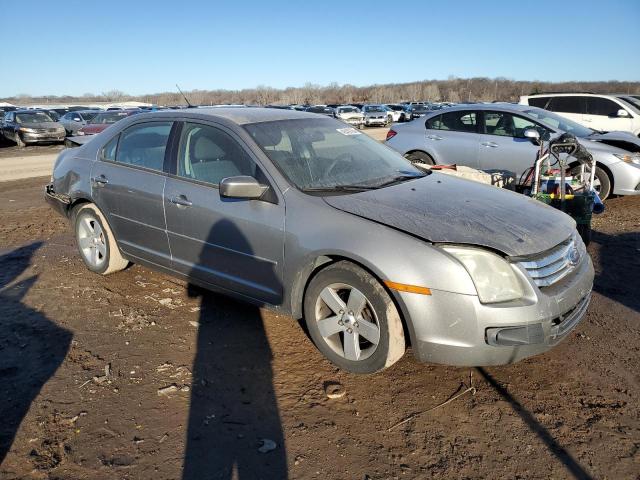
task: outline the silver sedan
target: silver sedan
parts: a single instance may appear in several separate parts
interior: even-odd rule
[[[387,135],[387,145],[414,161],[436,164],[459,164],[483,170],[499,169],[514,172],[518,178],[532,165],[536,157],[537,147],[524,137],[524,129],[537,128],[542,135],[568,132],[576,136],[595,158],[597,163],[595,187],[603,200],[611,194],[632,195],[640,194],[640,149],[633,135],[621,132],[602,133],[582,126],[572,121],[545,110],[528,106],[508,104],[472,104],[448,108],[444,111],[431,112],[421,119],[405,125],[394,125]]]
[[[424,174],[399,154],[340,121],[303,112],[255,108],[218,108],[150,113],[133,116],[116,123],[79,148],[64,150],[57,160],[45,195],[50,204],[72,223],[80,256],[91,271],[106,275],[123,269],[131,262],[146,265],[213,290],[304,319],[316,347],[333,363],[351,372],[366,373],[382,370],[400,359],[410,343],[418,360],[456,365],[492,365],[509,363],[544,352],[559,343],[584,317],[589,302],[593,279],[592,263],[570,217],[539,202],[511,192],[435,173]]]

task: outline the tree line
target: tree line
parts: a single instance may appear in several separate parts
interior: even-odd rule
[[[518,81],[505,78],[494,78],[478,77],[465,79],[453,77],[443,80],[427,80],[404,83],[380,84],[360,87],[348,84],[341,85],[334,83],[325,86],[309,83],[299,87],[289,87],[281,89],[260,85],[254,88],[238,90],[193,90],[184,92],[192,105],[238,104],[257,105],[280,104],[339,104],[362,103],[388,103],[419,100],[423,101],[440,102],[500,101],[517,102],[521,95],[546,92],[582,92],[640,94],[640,82],[601,81],[591,82],[574,81],[565,82]],[[140,95],[129,95],[117,89],[99,94],[87,93],[81,96],[32,96],[23,94],[1,100],[11,103],[22,104],[104,102],[139,101],[159,105],[184,105],[185,101],[179,91]]]

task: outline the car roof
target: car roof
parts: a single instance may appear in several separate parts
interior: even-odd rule
[[[145,118],[162,118],[169,117],[173,118],[182,115],[187,115],[192,118],[211,119],[224,119],[239,125],[284,120],[320,118],[318,114],[294,110],[278,109],[258,107],[214,107],[210,108],[184,109],[182,110],[153,112],[144,113]]]
[[[537,107],[526,105],[516,104],[504,102],[497,102],[499,103],[483,104],[460,104],[449,107],[445,109],[435,110],[433,114],[438,115],[451,112],[465,110],[481,110],[485,111],[489,110],[510,111],[526,111],[538,108]]]

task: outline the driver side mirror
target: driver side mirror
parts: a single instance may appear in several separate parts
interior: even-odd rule
[[[529,127],[525,129],[523,133],[524,137],[529,139],[533,144],[538,145],[539,145],[541,137],[540,133],[537,129]]]
[[[623,118],[627,118],[630,116],[627,110],[623,109],[619,109],[617,112],[616,117]]]
[[[260,199],[269,188],[269,186],[260,184],[256,179],[250,176],[236,176],[224,178],[220,181],[219,190],[220,197],[227,198],[250,199]]]

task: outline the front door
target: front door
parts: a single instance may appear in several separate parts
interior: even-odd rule
[[[595,130],[606,131],[632,131],[632,118],[628,108],[610,99],[599,97],[587,97],[586,108],[586,113],[584,116],[584,124]],[[618,110],[624,110],[628,112],[628,117],[618,117]]]
[[[165,185],[164,160],[166,147],[172,126],[172,122],[146,122],[132,125],[108,142],[99,153],[99,159],[94,164],[91,175],[92,187],[92,195],[97,205],[106,216],[121,250],[128,256],[145,260],[166,267],[170,267],[171,261],[163,209],[163,192]]]
[[[275,193],[267,200],[221,199],[218,188],[219,182],[224,178],[241,175],[250,175],[265,184],[269,182],[256,162],[233,133],[219,126],[186,122],[182,128],[176,159],[175,175],[167,179],[164,198],[167,228],[173,259],[173,269],[215,287],[240,294],[270,304],[280,304],[282,297],[282,270],[284,239],[284,203]]]
[[[531,127],[539,129],[542,133],[543,128],[528,119],[502,111],[484,111],[484,132],[480,141],[479,162],[481,170],[504,170],[515,173],[517,180],[535,161],[538,149],[530,140],[524,137],[524,130]]]

